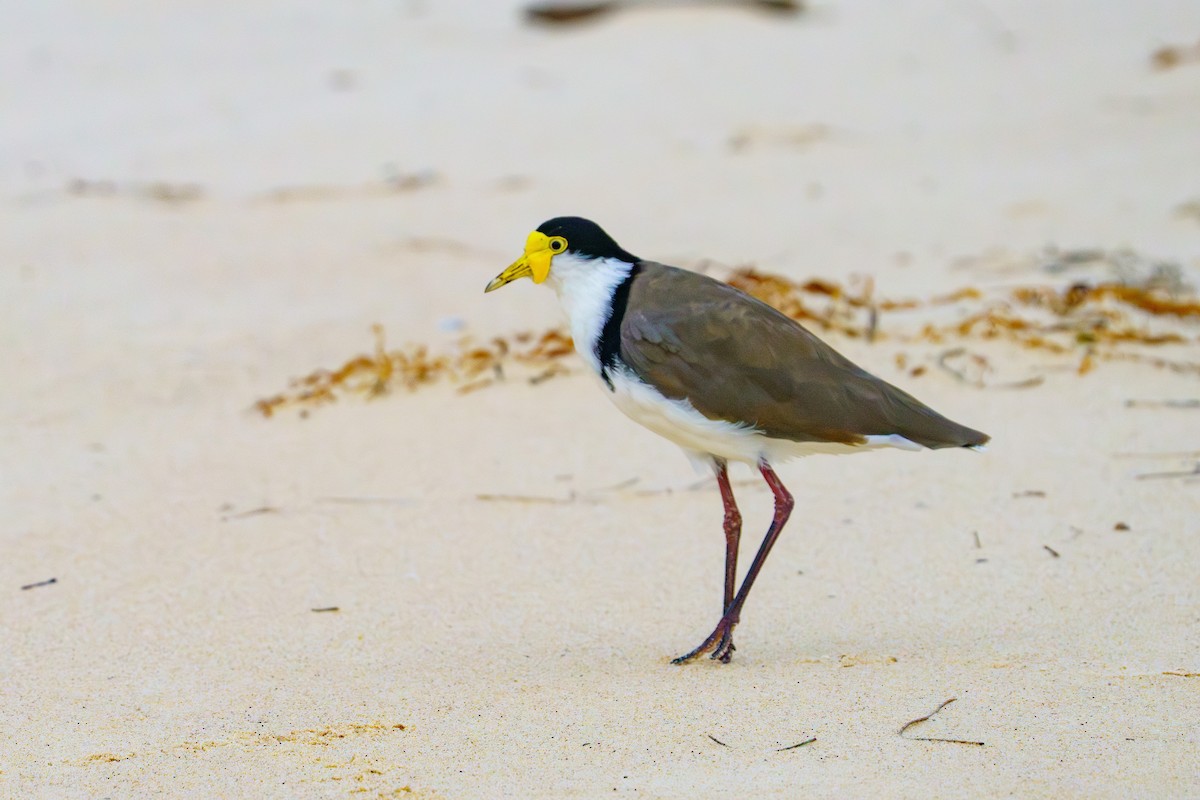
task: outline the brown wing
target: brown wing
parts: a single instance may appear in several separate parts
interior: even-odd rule
[[[752,424],[769,437],[797,441],[861,443],[866,435],[898,434],[929,448],[978,445],[990,437],[945,418],[911,396],[863,370],[782,313],[728,285],[702,275],[651,262],[642,262],[640,274],[632,281],[628,305],[621,326],[621,358],[643,380],[668,397],[688,400],[705,417]]]

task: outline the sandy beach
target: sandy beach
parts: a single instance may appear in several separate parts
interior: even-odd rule
[[[1025,315],[1013,287],[1137,286],[1184,309],[1200,284],[1200,6],[1166,0],[1143,3],[818,3],[791,17],[733,3],[625,8],[571,25],[529,24],[519,3],[62,2],[10,9],[0,35],[0,347],[5,385],[0,399],[0,798],[610,797],[1200,797],[1200,318],[1099,297],[1094,305],[1169,343],[1092,342],[1076,308],[1064,312],[1055,351],[1012,338],[921,334],[1003,301]],[[836,302],[855,326],[878,311],[875,341],[834,326],[819,335],[871,371],[994,439],[986,450],[805,458],[779,467],[798,507],[747,603],[732,664],[670,665],[718,620],[724,546],[719,493],[674,447],[621,416],[577,359],[516,363],[382,393],[342,392],[332,404],[283,403],[267,418],[254,402],[289,391],[290,380],[371,352],[375,324],[390,347],[456,359],[476,345],[554,329],[562,320],[552,292],[525,281],[484,297],[483,285],[519,255],[528,231],[562,213],[593,217],[634,253],[727,278],[745,266],[801,285],[811,280],[913,305]],[[747,563],[771,517],[771,494],[754,473],[735,468]]]

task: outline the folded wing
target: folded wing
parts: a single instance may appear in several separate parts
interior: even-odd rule
[[[856,366],[790,318],[732,287],[702,275],[651,262],[642,262],[639,274],[632,283],[628,305],[621,327],[620,357],[641,379],[669,398],[687,400],[705,417],[751,424],[771,438],[805,442],[862,443],[865,436],[897,434],[928,448],[982,445],[989,436],[949,420],[906,393]]]

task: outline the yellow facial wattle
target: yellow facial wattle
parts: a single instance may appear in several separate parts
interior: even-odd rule
[[[567,245],[566,240],[559,236],[551,237],[535,230],[527,238],[524,254],[489,283],[485,289],[485,294],[520,278],[528,277],[539,284],[545,281],[549,274],[553,256],[564,251]]]

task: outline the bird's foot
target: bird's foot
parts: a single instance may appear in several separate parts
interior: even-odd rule
[[[711,651],[710,658],[725,663],[729,663],[736,648],[733,643],[732,636],[733,629],[737,623],[728,617],[723,617],[714,630],[701,645],[688,653],[672,660],[672,664],[681,665],[689,662],[707,652]]]

